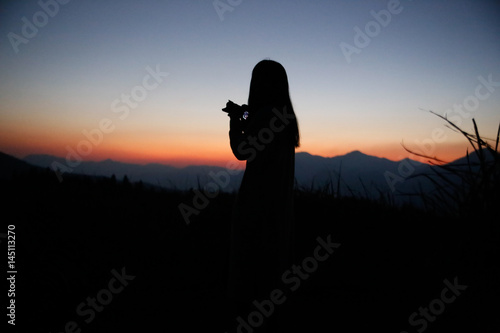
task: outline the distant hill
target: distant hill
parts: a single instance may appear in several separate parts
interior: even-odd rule
[[[312,190],[320,190],[338,193],[349,196],[376,197],[381,193],[395,192],[401,189],[408,190],[411,181],[407,185],[405,181],[408,176],[408,166],[412,167],[411,174],[416,174],[425,170],[428,165],[407,159],[397,162],[364,154],[357,150],[345,155],[333,157],[316,156],[305,152],[296,153],[296,182],[299,187]],[[117,162],[108,159],[98,162],[82,162],[71,172],[95,176],[108,176],[115,175],[119,180],[127,175],[131,181],[141,181],[170,189],[186,190],[193,188],[203,187],[214,180],[210,175],[218,174],[224,171],[222,167],[210,166],[192,166],[181,168],[166,165],[154,164],[141,165]],[[65,159],[48,155],[29,155],[23,160],[31,164],[43,167],[50,167],[54,161],[66,166]],[[223,190],[229,192],[237,190],[242,178],[242,172],[230,177],[230,183]],[[390,184],[392,174],[397,180],[394,185]]]
[[[224,168],[215,166],[190,166],[182,168],[159,164],[148,164],[144,165],[124,163],[108,159],[98,162],[90,161],[86,162],[82,162],[70,172],[75,173],[93,176],[105,176],[109,177],[115,175],[117,179],[121,180],[125,175],[133,182],[143,181],[143,182],[169,189],[186,190],[194,188],[202,187],[211,182],[214,182],[212,175],[216,175],[220,172],[225,170]],[[67,165],[65,159],[49,155],[29,155],[23,160],[31,164],[46,168],[47,167],[51,168],[52,162],[57,162],[63,165]],[[228,193],[237,190],[241,181],[242,175],[242,171],[239,174],[231,177],[228,185],[222,189]],[[65,174],[61,174],[64,180]]]
[[[307,190],[333,193],[340,196],[352,196],[373,199],[383,198],[394,203],[415,203],[418,198],[418,194],[413,199],[411,194],[432,190],[432,183],[427,179],[418,176],[424,174],[432,174],[438,170],[438,166],[433,166],[408,159],[394,161],[364,154],[358,150],[341,156],[327,157],[312,155],[306,152],[296,153],[296,187]],[[61,175],[63,179],[71,174],[79,174],[109,177],[113,175],[120,181],[126,175],[132,183],[140,181],[145,183],[169,189],[186,191],[195,188],[204,188],[210,183],[218,183],[214,178],[218,175],[227,174],[226,169],[215,166],[190,166],[182,168],[159,164],[150,164],[142,165],[118,162],[108,159],[107,160],[82,162],[70,171]],[[31,165],[50,169],[54,161],[67,166],[66,159],[49,155],[30,155],[21,160],[2,153],[0,161],[0,177],[8,177],[16,170],[26,170]],[[221,189],[226,192],[233,192],[238,190],[244,172],[238,172],[229,177],[229,183]],[[455,165],[466,164],[465,157],[448,165]],[[472,155],[471,160],[476,161],[477,157]]]
[[[5,179],[11,177],[17,173],[27,172],[32,166],[28,163],[24,161],[11,156],[4,153],[0,152],[0,179]]]
[[[423,172],[430,166],[419,162],[408,159],[397,161],[393,161],[364,154],[358,151],[354,151],[345,155],[327,158],[306,153],[300,153],[296,154],[296,176],[298,184],[307,188],[318,189],[326,189],[327,185],[335,192],[340,192],[340,195],[350,195],[366,197],[376,197],[379,193],[395,192],[401,189],[408,189],[411,184],[404,184],[409,176]],[[391,186],[392,177],[396,177],[399,180]]]

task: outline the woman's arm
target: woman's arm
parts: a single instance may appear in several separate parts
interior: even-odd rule
[[[283,140],[283,135],[286,130],[284,125],[279,123],[278,118],[270,107],[266,107],[258,110],[251,111],[247,119],[243,119],[243,111],[238,113],[230,113],[230,143],[233,153],[238,160],[243,160],[252,161],[258,156],[271,155],[282,148]]]
[[[247,138],[248,134],[246,133],[247,127],[247,120],[244,120],[241,115],[234,113],[229,113],[230,121],[230,129],[229,133],[230,141],[230,145],[234,155],[239,160],[245,160],[250,159],[251,155],[246,151],[245,146],[247,146]]]

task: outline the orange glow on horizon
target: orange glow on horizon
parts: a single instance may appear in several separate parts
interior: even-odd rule
[[[202,150],[196,151],[188,149],[173,149],[153,147],[149,149],[127,149],[123,147],[101,147],[87,156],[79,156],[85,161],[100,161],[108,159],[125,163],[140,164],[156,163],[178,167],[184,167],[192,165],[210,165],[224,167],[228,167],[229,163],[238,164],[240,168],[244,168],[246,162],[237,160],[233,155],[229,148],[216,150]],[[11,145],[11,141],[2,140],[0,147],[0,151],[21,158],[31,154],[46,154],[64,158],[69,156],[73,157],[67,149],[71,146],[55,148],[48,143],[36,145]],[[409,158],[424,163],[428,163],[429,159],[424,159],[406,152],[403,148],[395,150],[391,150],[382,148],[378,150],[361,148],[332,154],[325,154],[320,151],[316,152],[312,150],[307,151],[299,148],[296,152],[307,152],[313,155],[317,155],[327,157],[333,157],[347,154],[355,150],[359,150],[364,154],[387,159],[394,161],[399,161],[405,158]],[[466,145],[451,145],[446,147],[440,147],[431,155],[447,162],[451,162],[466,155]],[[74,147],[71,151],[75,152]]]
[[[193,136],[158,137],[152,133],[138,137],[128,136],[124,133],[112,133],[105,137],[103,141],[96,145],[90,145],[80,133],[68,133],[45,130],[22,131],[27,135],[20,136],[18,128],[1,126],[0,137],[0,151],[21,158],[31,154],[46,154],[64,158],[83,149],[89,149],[90,153],[78,156],[84,161],[98,161],[109,159],[121,162],[139,164],[157,163],[179,167],[183,167],[191,165],[211,165],[223,167],[228,167],[228,163],[237,163],[242,169],[246,162],[239,162],[232,154],[227,137],[221,138],[215,137],[202,140]],[[335,144],[336,150],[329,147],[323,142],[310,142],[302,145],[297,151],[328,157],[340,156],[358,150],[365,154],[396,161],[409,158],[428,164],[428,160],[415,156],[404,150],[400,143],[362,145],[351,142],[343,144],[339,142]],[[464,142],[435,144],[430,151],[430,155],[445,161],[450,162],[465,156],[467,147]],[[419,152],[418,147],[409,144],[409,148]]]

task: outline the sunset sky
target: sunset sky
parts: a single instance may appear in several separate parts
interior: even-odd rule
[[[239,104],[247,102],[251,71],[260,60],[268,58],[280,62],[288,72],[291,97],[298,117],[302,144],[298,150],[329,157],[357,151],[398,161],[407,156],[400,143],[450,160],[465,155],[466,140],[445,127],[443,121],[426,110],[448,115],[466,130],[472,129],[471,117],[475,118],[482,133],[489,138],[495,136],[500,120],[500,5],[495,1],[424,0],[354,1],[192,0],[96,1],[30,0],[2,2],[0,9],[0,151],[22,158],[30,154],[50,154],[62,157],[79,151],[84,160],[110,159],[138,163],[156,162],[175,165],[202,164],[224,165],[234,159],[229,146],[227,115],[221,111],[228,98]]]

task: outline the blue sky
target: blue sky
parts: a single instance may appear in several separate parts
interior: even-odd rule
[[[37,1],[5,1],[0,12],[0,71],[2,75],[0,86],[0,150],[20,157],[32,153],[48,153],[62,156],[85,139],[81,131],[95,129],[103,118],[112,119],[114,126],[84,159],[97,160],[109,157],[120,160],[185,164],[222,164],[232,158],[228,142],[228,119],[220,110],[229,98],[238,103],[246,103],[252,67],[262,59],[269,58],[281,62],[288,72],[291,95],[299,120],[302,137],[301,151],[327,156],[334,156],[355,150],[396,160],[407,155],[401,147],[402,140],[410,146],[429,141],[436,128],[444,128],[443,121],[421,109],[457,115],[452,107],[472,101],[481,78],[500,83],[500,6],[492,1],[372,1],[219,1],[232,8],[220,17],[212,1],[129,1],[70,1],[64,4],[41,0],[45,7],[57,12],[52,16],[37,13],[44,10]],[[461,116],[464,129],[472,128],[471,117],[475,118],[486,136],[495,136],[500,120],[500,86],[490,85],[491,91],[484,87],[478,90],[486,96],[471,108],[468,119]],[[163,81],[132,109],[126,119],[120,120],[111,109],[112,102],[141,84],[147,72],[147,67],[169,73]],[[444,139],[434,146],[432,153],[457,156],[465,154],[465,141],[448,130]],[[347,59],[340,46],[343,42],[355,47],[356,27],[366,33],[367,24],[372,30],[369,44]],[[16,47],[11,33],[23,38],[23,16],[32,24],[38,19],[38,31]],[[381,13],[397,7],[383,26],[375,20],[372,12]]]

